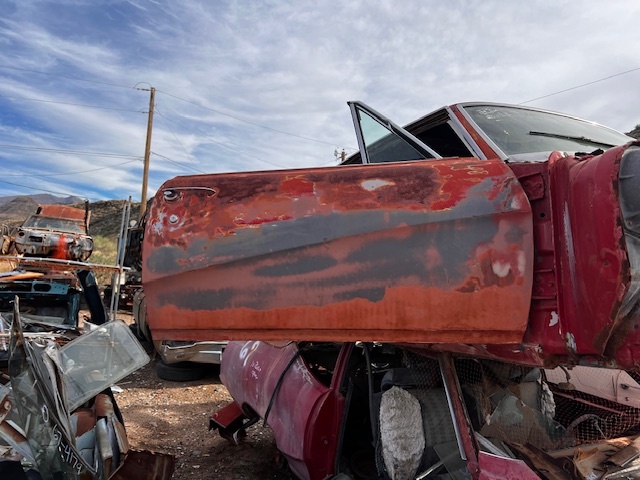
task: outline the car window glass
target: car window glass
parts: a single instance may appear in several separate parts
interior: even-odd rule
[[[620,133],[602,126],[570,117],[549,112],[494,105],[477,105],[463,107],[480,128],[507,155],[538,152],[548,152],[556,150],[570,152],[585,151],[589,152],[599,148],[606,148],[627,143],[632,139]]]
[[[33,216],[23,223],[23,227],[50,230],[54,230],[63,232],[83,234],[85,233],[82,221],[39,216]]]
[[[425,155],[417,150],[406,141],[394,133],[390,131],[367,113],[360,109],[360,122],[370,164],[371,163],[379,163],[403,161],[418,160],[424,159]]]

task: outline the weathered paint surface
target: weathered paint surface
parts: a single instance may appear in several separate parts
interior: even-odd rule
[[[532,268],[533,283],[528,327],[522,342],[514,345],[456,343],[430,345],[431,349],[525,364],[551,367],[561,364],[579,364],[608,366],[626,369],[640,366],[640,315],[637,307],[640,296],[640,248],[638,220],[640,216],[640,148],[634,144],[614,148],[600,155],[568,156],[555,151],[547,162],[510,164],[527,196],[532,209],[535,256]]]
[[[39,216],[57,218],[81,220],[84,220],[87,213],[85,210],[73,207],[60,205],[42,205],[38,207],[37,213]]]
[[[149,324],[156,339],[358,340],[508,344],[521,342],[527,325],[532,285],[533,243],[531,209],[525,193],[509,167],[500,160],[448,159],[417,162],[298,170],[178,177],[163,184],[150,207],[143,248],[143,281],[146,289]]]
[[[279,451],[286,457],[288,465],[299,478],[318,480],[324,479],[333,471],[340,426],[344,408],[344,398],[339,392],[339,385],[342,373],[340,365],[336,370],[334,384],[328,387],[320,383],[310,371],[302,357],[297,355],[298,347],[292,342],[282,346],[276,346],[257,341],[230,342],[224,354],[221,370],[221,379],[239,406],[250,406],[263,420],[270,406],[267,422],[274,433]],[[276,392],[276,385],[281,375],[285,375],[280,390]],[[346,358],[351,349],[342,348],[341,359]]]
[[[625,239],[625,220],[621,212],[619,182],[624,181],[620,173],[620,162],[629,146],[613,148],[600,155],[583,157],[564,157],[556,153],[549,160],[549,177],[553,217],[556,264],[556,284],[558,288],[557,322],[548,321],[544,324],[532,325],[528,337],[545,346],[547,352],[583,358],[588,363],[588,356],[604,359],[612,364],[627,368],[637,366],[640,349],[640,337],[637,332],[640,319],[631,306],[637,304],[639,291],[633,292],[631,286],[638,281],[640,272],[630,264],[629,256],[637,256],[638,245],[629,241],[633,234]],[[640,156],[633,157],[625,177],[640,176]],[[635,188],[627,193],[627,199],[636,201],[640,192]],[[549,342],[553,332],[564,344]],[[626,310],[622,308],[624,303],[628,304]]]

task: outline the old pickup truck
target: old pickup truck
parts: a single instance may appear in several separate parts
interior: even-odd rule
[[[360,102],[349,102],[360,150],[337,167],[176,177],[161,186],[150,208],[143,248],[143,280],[154,339],[232,339],[223,357],[221,375],[235,402],[213,414],[210,425],[237,442],[260,417],[273,429],[278,447],[294,473],[301,478],[623,478],[640,470],[640,384],[640,309],[640,143],[611,129],[566,115],[521,106],[466,102],[445,107],[402,127]]]
[[[35,213],[28,218],[18,229],[15,235],[15,246],[18,252],[27,256],[50,257],[57,259],[80,261],[87,261],[93,250],[93,239],[88,233],[88,227],[91,213],[88,208],[82,209],[68,206],[56,205],[40,205]]]

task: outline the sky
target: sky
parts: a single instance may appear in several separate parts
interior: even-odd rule
[[[357,145],[346,101],[359,99],[401,125],[443,106],[464,101],[486,101],[527,105],[567,113],[627,132],[640,122],[640,42],[637,32],[640,4],[637,0],[445,0],[313,0],[1,0],[0,11],[0,196],[50,192],[60,196],[74,195],[92,200],[140,198],[151,86],[155,89],[148,197],[154,194],[163,182],[178,175],[336,165],[336,151],[355,152]]]

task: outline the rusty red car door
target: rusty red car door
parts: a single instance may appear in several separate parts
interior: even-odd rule
[[[485,343],[520,343],[526,328],[531,294],[533,247],[531,209],[525,194],[510,168],[500,159],[452,158],[339,167],[178,177],[166,182],[158,191],[148,214],[143,251],[143,278],[148,300],[148,319],[156,339],[353,340]]]

